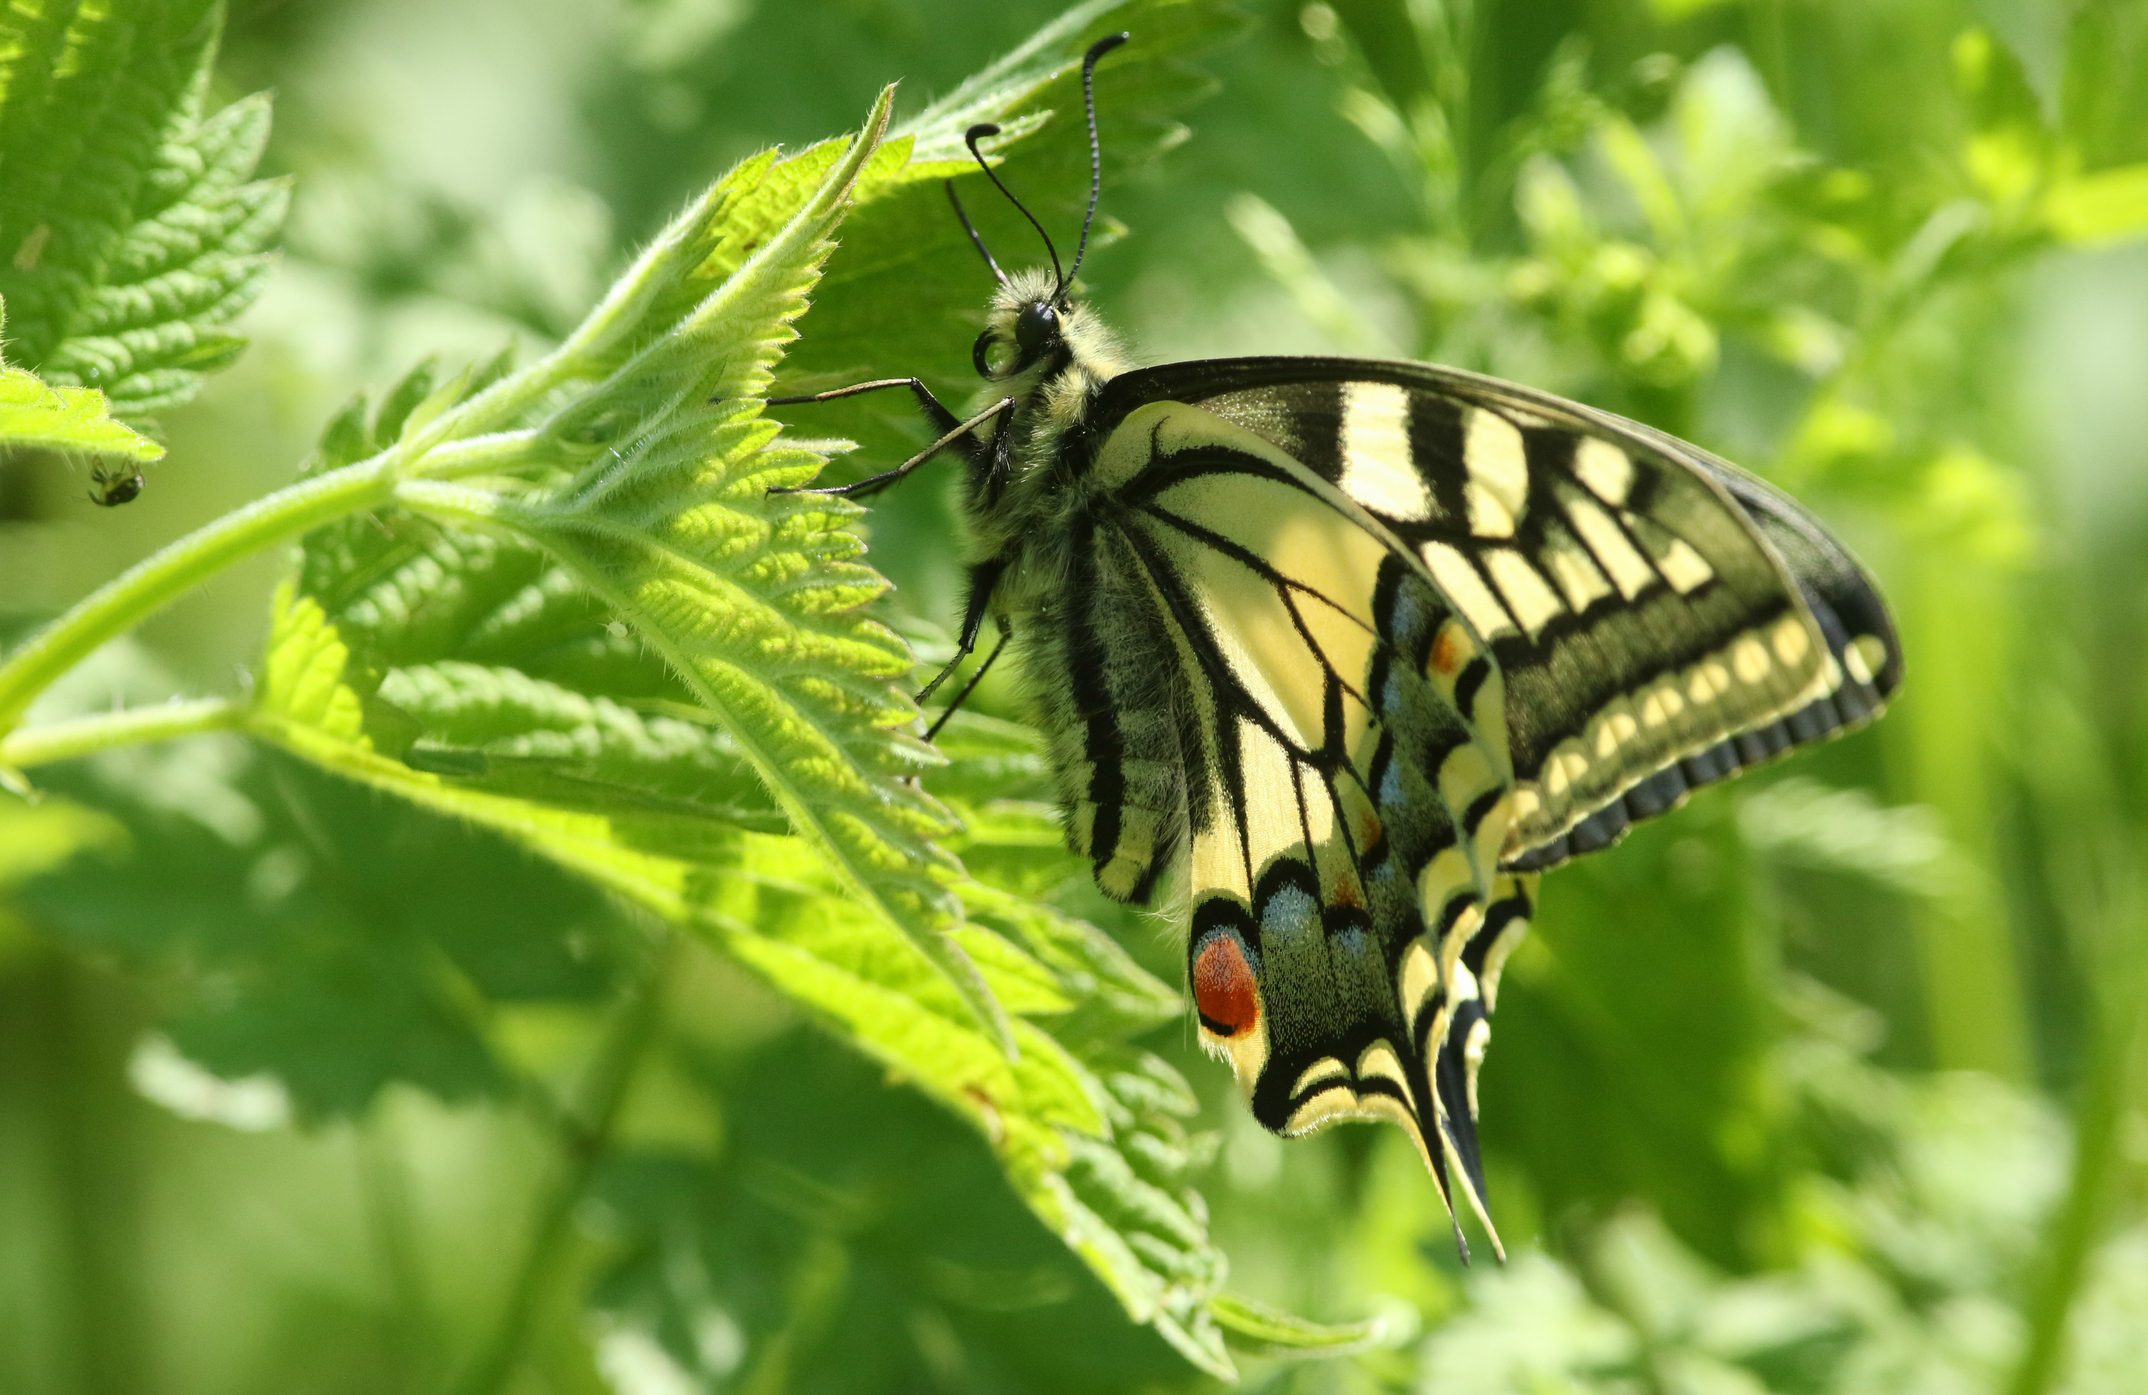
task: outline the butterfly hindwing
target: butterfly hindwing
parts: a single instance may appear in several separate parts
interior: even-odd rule
[[[1410,1133],[1443,1189],[1484,1211],[1473,1088],[1498,964],[1525,922],[1532,880],[1499,869],[1513,808],[1500,670],[1420,564],[1340,490],[1261,438],[1199,409],[1159,403],[1122,421],[1095,460],[1111,501],[1081,538],[1068,605],[1108,595],[1114,619],[1073,623],[1042,646],[1041,688],[1093,689],[1090,705],[1159,738],[1153,750],[1089,720],[1068,787],[1109,791],[1131,783],[1110,761],[1157,760],[1175,738],[1192,899],[1189,970],[1206,1040],[1230,1058],[1261,1123],[1294,1134],[1346,1116],[1394,1119]],[[1105,868],[1112,858],[1095,831],[1110,820],[1077,812],[1073,834]],[[1092,677],[1054,674],[1087,658]]]
[[[1509,861],[1516,868],[1543,869],[1613,843],[1631,824],[1673,809],[1697,788],[1867,722],[1879,714],[1901,680],[1901,662],[1892,620],[1870,579],[1832,536],[1792,499],[1708,453],[1664,437],[1665,446],[1682,449],[1736,500],[1786,565],[1822,639],[1829,661],[1824,681],[1803,705],[1683,757],[1635,784],[1556,837],[1529,848]]]
[[[1140,570],[1120,537],[1091,523],[1081,526],[1070,540],[1070,575],[1055,622],[1031,626],[1032,668],[1041,676],[1036,685],[1071,846],[1090,861],[1099,887],[1119,900],[1147,902],[1158,876],[1182,842],[1189,817],[1205,817],[1208,783],[1187,777],[1185,723],[1192,717],[1186,686],[1158,667],[1153,656],[1171,654],[1174,643]]]
[[[1138,370],[1111,380],[1098,411],[1106,423],[1158,398],[1187,402],[1263,438],[1347,495],[1415,557],[1494,655],[1506,678],[1506,732],[1517,781],[1517,810],[1503,858],[1515,869],[1539,869],[1612,842],[1630,823],[1669,809],[1696,787],[1876,713],[1899,675],[1892,630],[1875,590],[1847,554],[1792,501],[1704,452],[1624,419],[1477,376],[1423,365],[1297,358],[1195,362]]]

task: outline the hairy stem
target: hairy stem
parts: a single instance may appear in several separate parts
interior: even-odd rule
[[[299,482],[246,505],[171,544],[102,587],[38,633],[0,665],[0,738],[12,732],[35,699],[88,654],[132,629],[206,579],[239,560],[341,518],[391,503],[396,481],[415,475],[452,479],[502,471],[525,464],[549,447],[541,431],[523,430],[482,435],[437,445],[415,457],[400,447]],[[27,732],[0,748],[0,768],[32,764],[57,735],[29,741],[30,757],[20,757],[16,748]],[[183,734],[191,728],[157,731],[154,718],[143,713],[140,723],[105,745]],[[48,761],[100,748],[92,745],[41,756]],[[188,715],[206,719],[206,709]]]
[[[235,699],[217,698],[174,702],[80,718],[22,729],[0,739],[0,769],[19,770],[76,758],[127,745],[142,744],[213,731],[232,730],[242,726],[247,712],[243,703]]]
[[[32,702],[72,667],[107,642],[132,629],[197,584],[236,561],[346,515],[380,505],[390,499],[398,457],[389,453],[302,481],[257,500],[172,543],[103,586],[38,633],[0,665],[0,734],[12,731]]]

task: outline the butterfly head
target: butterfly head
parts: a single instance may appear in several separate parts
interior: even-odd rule
[[[1058,289],[1052,272],[1038,267],[1004,279],[990,303],[986,326],[975,342],[972,359],[980,376],[990,380],[1009,379],[1038,366],[1064,359],[1070,328],[1082,317],[1082,311]]]
[[[994,122],[970,126],[964,140],[985,175],[1039,233],[1052,266],[1008,274],[1004,272],[963,210],[951,180],[945,187],[957,217],[998,282],[985,327],[973,347],[973,361],[981,377],[996,381],[1013,378],[1046,364],[1048,376],[1072,362],[1107,356],[1107,340],[1084,310],[1069,298],[1068,289],[1083,260],[1101,189],[1101,155],[1094,101],[1094,69],[1103,55],[1127,40],[1126,33],[1107,36],[1090,47],[1082,62],[1082,82],[1091,156],[1091,189],[1072,266],[1062,266],[1055,244],[1039,220],[1011,191],[980,150],[978,141],[1001,132]]]
[[[992,382],[1009,384],[1019,397],[1029,388],[1073,377],[1087,387],[1122,370],[1118,345],[1106,326],[1088,306],[1058,291],[1052,271],[1039,268],[1014,273],[997,289],[987,309],[986,325],[975,342],[972,359],[980,376]]]

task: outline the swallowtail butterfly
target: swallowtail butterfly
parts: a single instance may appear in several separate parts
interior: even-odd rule
[[[1090,48],[1082,72],[1093,171],[1088,210],[1070,267],[976,147],[993,125],[968,132],[978,164],[1045,240],[1052,268],[1004,273],[948,188],[955,212],[998,282],[973,359],[989,388],[980,411],[957,416],[915,377],[876,380],[776,404],[906,388],[938,432],[931,446],[891,470],[826,492],[867,496],[947,451],[966,462],[970,586],[957,656],[920,701],[970,654],[989,618],[1001,633],[969,687],[1014,638],[1037,697],[1070,841],[1111,896],[1145,902],[1180,857],[1189,868],[1188,978],[1204,1045],[1229,1062],[1256,1118],[1275,1132],[1298,1135],[1339,1119],[1389,1118],[1408,1132],[1454,1217],[1458,1190],[1492,1237],[1479,1150],[1476,1087],[1503,963],[1532,916],[1540,872],[1605,847],[1706,784],[1873,718],[1900,681],[1896,632],[1872,580],[1799,504],[1706,451],[1636,422],[1499,380],[1426,364],[1315,357],[1255,357],[1133,367],[1072,286],[1101,191],[1093,70],[1120,34]]]

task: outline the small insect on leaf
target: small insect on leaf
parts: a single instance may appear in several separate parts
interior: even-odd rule
[[[146,482],[141,470],[130,468],[107,468],[100,465],[91,471],[92,486],[87,495],[92,502],[104,507],[114,507],[131,502],[141,494]]]

